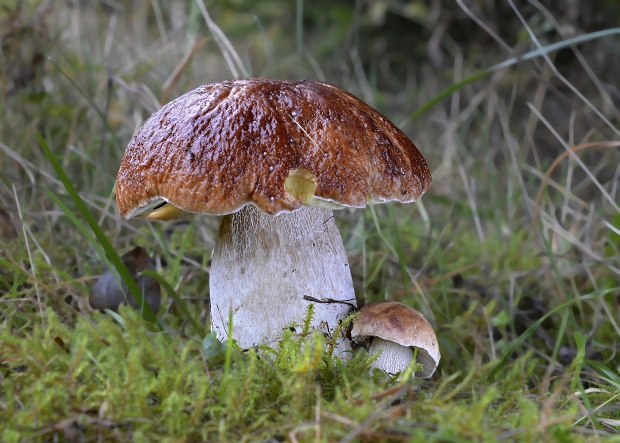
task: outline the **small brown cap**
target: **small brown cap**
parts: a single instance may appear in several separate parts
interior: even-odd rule
[[[298,209],[303,205],[333,207],[364,207],[368,204],[391,201],[410,202],[417,200],[431,185],[431,176],[425,160],[411,141],[393,124],[369,106],[349,93],[328,84],[306,81],[286,81],[263,79],[238,79],[203,86],[174,100],[152,115],[134,136],[127,148],[119,170],[116,189],[118,205],[122,216],[129,218],[140,215],[156,206],[167,202],[188,213],[223,214],[235,212],[247,204],[253,204],[265,213],[274,214]]]
[[[369,303],[360,310],[360,314],[354,321],[351,332],[351,338],[377,337],[394,342],[402,346],[418,348],[417,360],[424,368],[415,375],[423,378],[430,377],[434,372],[440,360],[440,353],[436,335],[432,327],[422,314],[415,310],[398,302],[388,301]]]

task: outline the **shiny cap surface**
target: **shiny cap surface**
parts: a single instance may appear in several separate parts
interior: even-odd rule
[[[302,205],[364,208],[367,204],[391,201],[410,202],[417,200],[431,185],[431,177],[426,162],[416,147],[395,125],[352,94],[325,83],[260,79],[238,79],[201,86],[167,104],[149,118],[134,136],[127,148],[118,174],[116,190],[117,201],[122,217],[131,218],[166,202],[188,213],[203,214],[225,214],[235,212],[247,204],[253,204],[265,213],[272,214],[298,209]]]

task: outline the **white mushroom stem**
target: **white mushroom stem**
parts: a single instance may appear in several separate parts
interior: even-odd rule
[[[372,368],[377,368],[383,370],[392,375],[402,372],[406,369],[413,359],[413,348],[407,346],[403,346],[391,341],[376,337],[373,338],[368,350],[369,354],[372,355],[376,352],[380,351],[379,357],[371,365]]]
[[[316,306],[312,327],[330,336],[356,305],[352,281],[344,246],[330,210],[303,206],[299,211],[272,216],[263,213],[251,205],[247,205],[241,211],[223,217],[213,253],[210,277],[210,295],[212,328],[220,340],[227,340],[230,310],[233,318],[233,337],[243,349],[263,343],[273,346],[289,326],[294,325],[295,331],[300,333],[310,302]],[[337,336],[337,353],[350,349],[349,341]],[[312,298],[323,302],[312,302]]]

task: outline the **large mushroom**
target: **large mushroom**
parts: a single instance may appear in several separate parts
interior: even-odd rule
[[[414,349],[418,348],[416,362],[422,365],[422,369],[414,374],[419,377],[427,378],[432,376],[440,360],[440,354],[436,335],[432,327],[422,314],[412,308],[394,301],[368,303],[362,308],[359,315],[354,321],[351,332],[352,340],[369,339],[368,353],[373,354],[379,350],[380,356],[370,365],[374,368],[381,369],[392,375],[403,372],[414,358]]]
[[[116,189],[117,202],[122,216],[166,220],[193,214],[224,215],[213,252],[210,279],[211,326],[221,340],[227,338],[229,314],[232,310],[234,339],[244,348],[279,339],[285,328],[302,325],[309,303],[315,303],[313,327],[330,335],[356,305],[351,276],[343,244],[332,216],[331,209],[362,208],[368,204],[392,201],[414,202],[430,187],[431,178],[426,162],[412,142],[394,125],[376,111],[349,93],[324,83],[259,79],[238,79],[202,86],[170,102],[150,117],[134,136],[127,148],[119,170]],[[337,336],[340,351],[348,349],[348,341]]]

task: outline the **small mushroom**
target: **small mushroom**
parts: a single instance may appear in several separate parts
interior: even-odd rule
[[[92,287],[89,297],[89,303],[92,308],[100,310],[108,309],[117,312],[120,304],[129,301],[130,306],[137,308],[137,304],[133,297],[129,294],[127,287],[116,270],[114,272],[107,270],[96,282]],[[136,276],[141,272],[147,269],[155,270],[155,264],[144,248],[137,247],[122,256],[121,259],[129,271],[141,290],[145,301],[151,308],[154,313],[157,313],[160,304],[161,294],[161,290],[158,282],[152,278],[144,275]]]
[[[368,204],[398,201],[405,203],[416,201],[431,185],[431,176],[424,158],[405,134],[376,111],[351,94],[325,83],[260,79],[237,79],[203,86],[172,101],[150,117],[134,136],[127,148],[119,170],[116,189],[117,203],[122,217],[168,220],[193,214],[224,215],[213,251],[210,278],[211,325],[220,340],[227,339],[230,311],[233,319],[233,337],[242,348],[277,341],[292,324],[300,331],[309,303],[315,303],[315,315],[311,326],[330,335],[357,304],[344,246],[332,215],[332,209],[363,208]],[[349,342],[343,337],[336,337],[338,353],[348,349]]]
[[[418,348],[416,362],[422,365],[422,370],[415,373],[417,377],[427,378],[432,376],[440,360],[440,355],[437,338],[433,329],[424,316],[417,311],[400,303],[392,301],[369,303],[360,310],[360,314],[354,321],[351,332],[352,339],[356,341],[366,338],[370,341],[368,352],[373,355],[377,350],[381,352],[379,358],[373,362],[371,366],[383,370],[392,375],[405,370],[412,361],[414,348]]]

